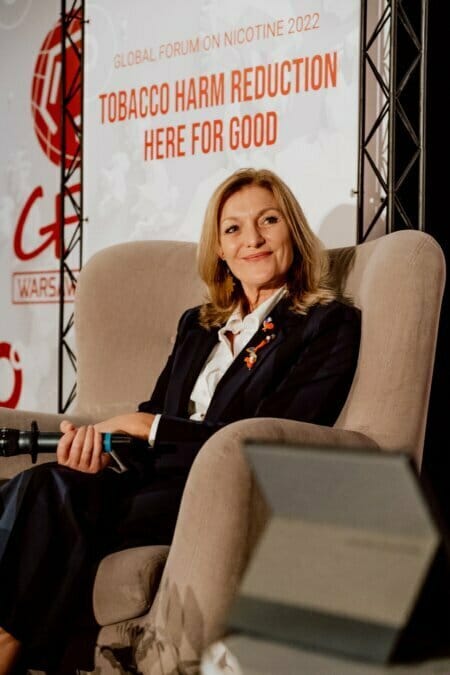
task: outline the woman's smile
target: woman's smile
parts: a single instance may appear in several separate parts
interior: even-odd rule
[[[243,259],[249,262],[255,262],[267,259],[271,254],[271,252],[261,252],[252,255],[246,256],[243,257]]]

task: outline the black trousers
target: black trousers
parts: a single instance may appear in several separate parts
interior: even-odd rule
[[[91,608],[92,587],[98,563],[103,556],[111,552],[140,545],[169,544],[172,537],[187,472],[170,469],[156,469],[150,460],[136,461],[130,471],[120,474],[108,469],[96,475],[85,474],[51,463],[31,468],[10,480],[0,488],[0,625],[23,643],[29,667],[44,668],[58,662],[77,625],[96,627]]]

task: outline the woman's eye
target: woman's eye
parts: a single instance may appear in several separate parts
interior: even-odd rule
[[[238,230],[238,226],[234,224],[235,225],[231,225],[225,228],[225,234],[230,234],[235,232]]]
[[[265,216],[262,221],[262,224],[265,225],[269,225],[277,223],[279,219],[278,216],[274,215],[269,215],[271,216]]]

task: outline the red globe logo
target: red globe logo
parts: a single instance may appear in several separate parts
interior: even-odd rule
[[[62,84],[61,80],[62,62],[61,46],[62,36],[61,22],[59,21],[46,37],[39,53],[33,75],[31,103],[36,135],[43,150],[52,162],[57,165],[61,165],[61,122]],[[81,107],[81,93],[80,86],[81,78],[80,63],[73,45],[81,50],[81,39],[82,35],[81,22],[74,18],[69,25],[70,40],[66,40],[66,95],[75,92],[69,103],[68,108],[77,127],[80,121]],[[66,122],[66,167],[70,167],[76,155],[79,144],[75,130],[71,124]]]
[[[14,349],[10,343],[4,342],[0,342],[0,360],[4,358],[7,362],[7,367],[11,369],[12,381],[12,388],[10,394],[6,396],[6,398],[0,401],[0,407],[12,408],[16,408],[19,401],[22,389],[22,372],[20,364],[20,358],[18,354]]]

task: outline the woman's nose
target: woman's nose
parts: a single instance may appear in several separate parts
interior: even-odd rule
[[[245,233],[246,235],[245,240],[245,244],[250,247],[255,247],[261,245],[265,241],[263,236],[261,232],[255,223],[249,223],[245,229]]]

